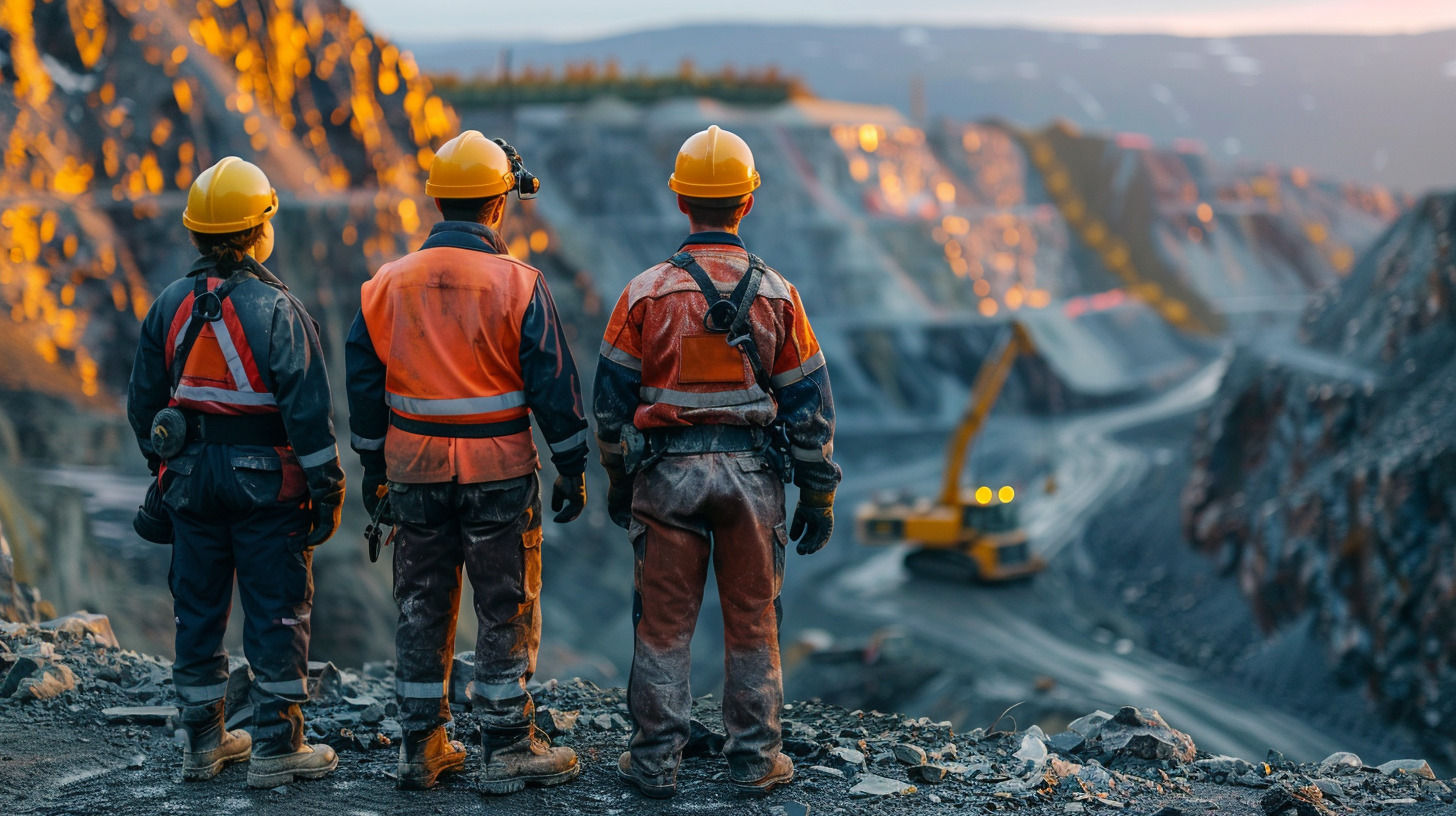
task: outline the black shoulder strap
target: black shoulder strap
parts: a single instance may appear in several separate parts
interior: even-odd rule
[[[749,268],[740,279],[730,298],[723,298],[712,279],[690,253],[684,250],[671,257],[667,262],[690,273],[710,305],[703,324],[709,331],[726,333],[726,342],[740,350],[748,360],[760,387],[767,393],[771,393],[771,379],[764,366],[752,334],[751,307],[758,294],[766,268],[760,258],[749,252]]]
[[[222,318],[222,303],[245,278],[252,276],[251,272],[236,270],[228,277],[222,280],[216,289],[208,290],[207,283],[209,275],[204,271],[196,275],[193,294],[192,313],[182,340],[174,355],[171,370],[173,393],[179,387],[186,362],[205,322],[216,322]]]

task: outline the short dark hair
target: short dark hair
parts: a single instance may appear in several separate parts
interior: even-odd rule
[[[703,198],[682,196],[685,206],[692,221],[699,226],[715,228],[732,228],[737,226],[746,213],[746,207],[749,195],[721,198]]]
[[[474,198],[439,198],[438,203],[443,219],[453,221],[464,221],[482,223],[486,220],[487,213],[496,200],[501,199],[503,194],[495,196]]]
[[[265,223],[247,229],[231,233],[215,234],[205,233],[189,230],[192,242],[204,257],[211,257],[224,264],[240,264],[248,252],[261,238],[266,227]]]

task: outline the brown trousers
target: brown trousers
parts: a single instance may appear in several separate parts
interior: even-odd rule
[[[724,725],[728,735],[725,750],[733,779],[755,780],[768,771],[781,747],[782,678],[779,653],[777,600],[782,584],[786,538],[783,483],[758,454],[745,452],[668,456],[635,477],[632,534],[636,563],[635,649],[629,688],[629,706],[637,728],[631,743],[632,763],[645,775],[667,781],[673,779],[691,728],[690,644],[702,601],[710,561],[718,583],[725,631]]]

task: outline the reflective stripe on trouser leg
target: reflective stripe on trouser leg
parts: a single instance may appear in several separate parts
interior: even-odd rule
[[[446,723],[450,717],[445,684],[453,657],[453,647],[460,595],[460,570],[462,551],[456,507],[458,484],[412,484],[407,491],[392,494],[391,499],[399,525],[393,561],[395,601],[400,611],[396,631],[396,688],[400,701],[400,724],[406,732],[426,732]]]
[[[201,705],[214,702],[223,699],[226,695],[228,685],[226,681],[215,684],[203,686],[196,686],[177,684],[174,679],[174,685],[179,699],[186,705]]]
[[[525,687],[534,671],[540,636],[540,555],[542,539],[539,484],[534,474],[524,477],[461,487],[460,521],[465,550],[465,566],[473,587],[479,628],[476,646],[474,679],[471,686],[473,707],[484,729],[502,732],[530,725],[532,706]]]

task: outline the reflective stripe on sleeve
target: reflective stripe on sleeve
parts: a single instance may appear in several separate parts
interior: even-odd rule
[[[407,397],[392,393],[386,393],[386,401],[389,406],[403,413],[421,416],[464,416],[489,413],[526,406],[525,394],[520,391],[511,391],[496,396],[449,399],[431,399]]]
[[[776,388],[781,388],[804,378],[825,365],[825,359],[822,350],[804,361],[798,366],[775,375],[771,379],[771,384]]]
[[[396,680],[396,692],[401,697],[415,699],[437,699],[445,696],[445,682],[443,679],[438,681],[424,682],[417,682]]]
[[[195,704],[208,703],[223,699],[226,695],[228,683],[224,682],[203,686],[181,685],[174,685],[178,696],[184,703]]]
[[[798,461],[813,462],[827,462],[832,457],[833,451],[833,444],[831,441],[820,448],[803,448],[796,446],[791,446],[791,454],[794,459]]]
[[[615,363],[636,371],[642,371],[643,365],[641,360],[612,345],[608,341],[603,341],[600,352],[601,356]]]
[[[689,408],[706,408],[735,406],[748,404],[767,399],[767,394],[756,384],[749,388],[715,392],[687,392],[664,388],[646,387],[641,388],[641,396],[645,401]]]
[[[362,437],[357,434],[351,434],[351,441],[353,449],[372,451],[384,449],[386,440],[385,436],[374,439],[369,439]]]
[[[472,680],[468,687],[470,698],[475,699],[482,699],[494,701],[500,701],[514,699],[527,694],[523,681],[517,680],[498,683],[483,683],[477,680]]]
[[[337,449],[336,445],[305,455],[298,456],[299,465],[304,468],[311,468],[316,467],[330,463],[338,458]]]
[[[573,449],[587,444],[588,438],[588,431],[584,429],[564,440],[553,443],[549,443],[550,450],[554,453],[558,453]]]
[[[246,406],[276,406],[277,402],[273,394],[248,391],[246,392],[220,388],[179,385],[174,393],[176,399],[197,402],[213,402],[223,404]]]

